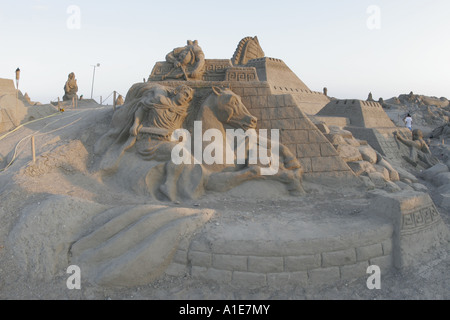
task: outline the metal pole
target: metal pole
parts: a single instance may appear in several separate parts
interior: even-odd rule
[[[114,91],[113,100],[114,98],[113,105],[114,113],[116,110],[116,102],[117,104],[116,97],[116,91]]]
[[[20,73],[20,68],[17,68],[15,72],[16,76],[16,93],[15,110],[16,120],[18,123],[19,125],[20,121],[17,121],[19,118],[17,114],[18,102],[19,87]],[[15,125],[14,122],[13,124]]]
[[[93,92],[94,86],[95,72],[96,66],[94,66],[93,77],[92,84],[91,95],[91,99],[93,99]]]
[[[31,138],[31,147],[32,155],[33,163],[37,162],[36,161],[35,150],[35,138],[33,135]]]

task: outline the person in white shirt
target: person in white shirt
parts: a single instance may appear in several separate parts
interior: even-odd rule
[[[411,131],[412,131],[412,118],[410,114],[408,113],[409,114],[405,117],[404,121],[406,125],[407,128]]]

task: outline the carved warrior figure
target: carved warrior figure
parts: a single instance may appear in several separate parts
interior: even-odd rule
[[[179,79],[183,78],[185,80],[201,80],[204,72],[205,62],[205,57],[203,52],[201,48],[198,44],[197,40],[193,41],[187,40],[187,46],[178,48],[176,48],[166,56],[166,61],[174,66],[167,74],[163,75],[162,80],[164,80],[168,78],[173,79]]]
[[[404,157],[406,161],[415,166],[416,166],[421,162],[425,168],[429,168],[439,163],[439,160],[433,156],[427,144],[424,140],[422,131],[418,129],[414,129],[412,134],[413,136],[413,140],[407,139],[403,137],[396,132],[394,134],[395,138],[410,148],[410,157]]]
[[[265,54],[260,45],[257,36],[253,37],[247,37],[241,40],[232,58],[233,65],[246,65],[249,60],[261,58],[265,57]]]
[[[75,79],[75,75],[73,72],[69,74],[68,79],[66,83],[64,88],[65,94],[63,97],[63,101],[69,101],[73,99],[73,98],[77,98],[77,94],[78,90],[77,80]]]

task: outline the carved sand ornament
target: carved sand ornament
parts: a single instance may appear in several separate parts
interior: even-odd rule
[[[253,37],[248,37],[244,38],[240,41],[236,50],[232,58],[233,65],[245,65],[251,60],[265,57],[265,54],[260,45],[257,36]]]

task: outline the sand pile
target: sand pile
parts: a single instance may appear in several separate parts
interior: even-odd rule
[[[11,130],[22,124],[54,114],[59,111],[54,106],[50,104],[43,105],[27,106],[22,100],[17,100],[13,97],[9,96],[0,96],[0,133],[6,132]]]

